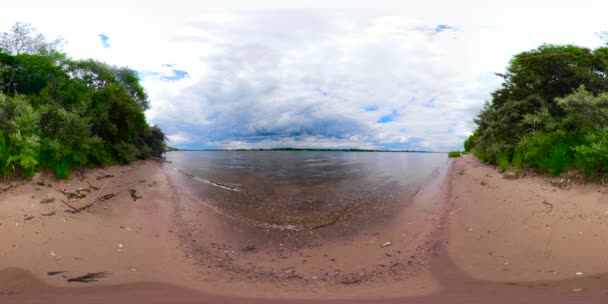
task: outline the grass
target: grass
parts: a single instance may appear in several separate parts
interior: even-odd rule
[[[523,154],[521,151],[517,151],[514,155],[512,160],[512,164],[514,169],[516,172],[520,172],[521,169],[523,164]]]
[[[71,169],[71,165],[69,160],[65,159],[63,159],[56,165],[55,169],[55,173],[58,179],[66,179],[70,175]]]
[[[506,171],[510,166],[510,164],[508,156],[505,154],[500,154],[497,158],[497,162],[499,167],[501,171]]]
[[[453,151],[449,152],[448,156],[451,158],[457,157],[461,156],[461,152],[459,151]]]
[[[550,171],[553,176],[557,176],[564,172],[568,164],[568,158],[567,154],[568,150],[568,146],[561,142],[558,142],[555,146],[551,153],[550,166]]]

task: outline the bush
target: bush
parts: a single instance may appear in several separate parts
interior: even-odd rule
[[[125,163],[150,156],[161,156],[166,142],[164,134],[158,127],[148,125],[144,112],[150,105],[134,70],[112,66],[93,60],[73,60],[53,49],[40,52],[35,48],[19,54],[6,52],[19,41],[12,38],[29,39],[40,43],[45,40],[38,35],[34,37],[30,27],[25,27],[26,32],[12,33],[0,33],[0,45],[9,47],[0,49],[0,177],[14,173],[32,177],[36,170],[51,170],[60,178],[67,178],[74,167],[86,166],[100,166],[118,162]]]
[[[464,143],[464,150],[465,152],[469,152],[475,147],[477,139],[477,133],[472,133],[474,134],[470,135]]]
[[[459,151],[453,151],[449,152],[448,156],[451,158],[457,157],[461,156],[461,152]]]
[[[583,175],[588,176],[601,172],[608,172],[608,131],[604,131],[600,133],[589,133],[585,138],[587,143],[579,145],[573,148],[574,154],[574,163],[576,167]]]

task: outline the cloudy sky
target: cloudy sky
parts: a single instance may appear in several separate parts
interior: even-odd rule
[[[602,44],[595,33],[608,28],[607,5],[599,1],[508,1],[410,1],[307,1],[220,1],[167,1],[37,1],[21,0],[2,5],[0,12],[0,31],[6,31],[15,21],[28,22],[50,37],[61,36],[69,41],[64,50],[73,58],[92,58],[135,69],[148,93],[152,107],[146,114],[150,123],[159,125],[167,135],[172,145],[183,148],[338,147],[348,148],[411,149],[443,151],[462,148],[462,142],[475,128],[473,119],[493,89],[501,84],[494,72],[503,72],[513,54],[547,43],[559,44],[570,43],[596,48]]]

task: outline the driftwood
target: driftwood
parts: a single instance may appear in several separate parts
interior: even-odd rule
[[[0,193],[3,193],[8,191],[12,189],[20,186],[26,183],[28,181],[23,181],[22,183],[9,185],[8,187],[1,189],[0,188]]]
[[[64,271],[51,271],[47,272],[47,274],[48,276],[52,276],[62,274],[66,272]]]
[[[80,212],[79,209],[76,208],[72,206],[63,200],[61,200],[62,203],[66,205],[74,211],[71,212],[75,213]]]
[[[99,196],[99,195],[103,190],[107,184],[107,181],[98,193],[98,196],[93,199],[93,201],[89,204],[79,208],[75,208],[65,202],[63,203],[69,206],[72,210],[67,212],[74,213],[78,213],[84,210],[88,209],[97,203],[109,200],[116,196],[118,194],[128,189],[133,186],[137,185],[137,184],[145,182],[145,180],[141,180],[139,181],[131,184],[114,193],[110,193],[102,196]]]
[[[102,278],[107,276],[111,273],[103,272],[98,272],[94,273],[88,273],[84,275],[76,277],[70,278],[66,281],[71,282],[75,282],[86,283],[93,282],[97,281],[98,278]]]

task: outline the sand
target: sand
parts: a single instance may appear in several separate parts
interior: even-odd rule
[[[551,301],[562,303],[603,301],[608,298],[608,260],[603,257],[608,245],[608,212],[607,187],[595,184],[567,183],[565,187],[554,186],[543,176],[528,176],[515,180],[505,180],[495,168],[466,156],[453,161],[452,166],[439,172],[412,197],[405,199],[401,213],[359,233],[343,237],[331,234],[331,226],[324,228],[323,238],[315,238],[316,232],[301,234],[259,230],[220,215],[183,189],[177,174],[159,162],[150,161],[89,171],[61,182],[45,174],[23,183],[16,181],[0,183],[0,191],[11,185],[19,185],[0,194],[0,303],[130,303],[137,300],[149,303],[307,303],[320,302],[350,303],[357,301],[376,303],[469,303],[473,302],[524,303]],[[77,209],[109,193],[117,193],[115,197],[74,215],[61,199]],[[106,272],[106,276],[89,283],[71,282],[67,280],[92,272]],[[98,187],[78,200],[69,200],[61,191],[73,192]],[[40,203],[47,198],[55,198],[54,202]],[[131,189],[141,198],[133,199]]]

